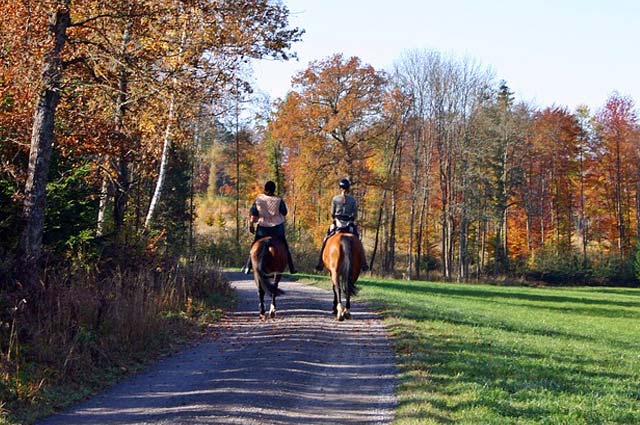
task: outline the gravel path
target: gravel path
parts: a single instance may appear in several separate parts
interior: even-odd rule
[[[352,305],[353,320],[338,323],[330,313],[332,298],[331,292],[293,282],[281,282],[280,286],[287,293],[278,299],[278,317],[261,323],[257,313],[257,291],[252,280],[238,273],[230,273],[229,277],[238,294],[238,308],[221,322],[216,336],[206,338],[199,344],[158,362],[144,372],[127,379],[106,392],[76,406],[68,411],[38,422],[43,425],[108,424],[356,424],[392,422],[395,403],[394,390],[396,383],[394,357],[379,318],[356,300]]]

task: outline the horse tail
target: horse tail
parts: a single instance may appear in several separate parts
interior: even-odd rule
[[[270,281],[269,275],[265,271],[265,264],[271,260],[272,260],[269,249],[272,245],[272,239],[269,238],[262,241],[259,246],[256,256],[256,264],[253,272],[256,274],[260,287],[265,291],[277,296],[283,295],[285,293]]]
[[[352,278],[353,264],[352,258],[353,254],[352,240],[348,237],[342,237],[340,242],[343,255],[342,262],[339,274],[340,278],[341,291],[350,296],[357,294],[358,290],[355,282]]]

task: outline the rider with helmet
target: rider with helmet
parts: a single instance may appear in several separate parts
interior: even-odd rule
[[[333,221],[323,241],[320,253],[319,261],[315,268],[319,273],[323,268],[323,252],[328,238],[338,231],[344,231],[355,234],[359,238],[358,230],[355,223],[358,208],[356,199],[349,194],[351,183],[346,177],[339,181],[339,185],[342,193],[336,196],[332,199],[331,210],[331,214]],[[366,261],[363,267],[364,271],[369,270]]]

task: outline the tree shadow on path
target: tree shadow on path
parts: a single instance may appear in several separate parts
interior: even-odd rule
[[[217,326],[217,336],[156,364],[148,370],[121,383],[107,392],[79,405],[68,411],[40,422],[42,425],[163,423],[167,424],[258,423],[282,424],[367,423],[384,423],[392,421],[396,403],[394,392],[396,381],[395,361],[379,317],[356,303],[353,307],[353,321],[337,322],[331,314],[332,293],[315,288],[288,282],[280,283],[286,294],[278,299],[279,312],[275,320],[259,321],[257,308],[258,298],[254,283],[241,274],[230,274],[239,299],[236,311],[229,314]]]

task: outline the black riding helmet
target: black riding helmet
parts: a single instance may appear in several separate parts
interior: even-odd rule
[[[346,178],[342,178],[339,183],[339,187],[343,189],[349,189],[351,185],[350,181]]]

